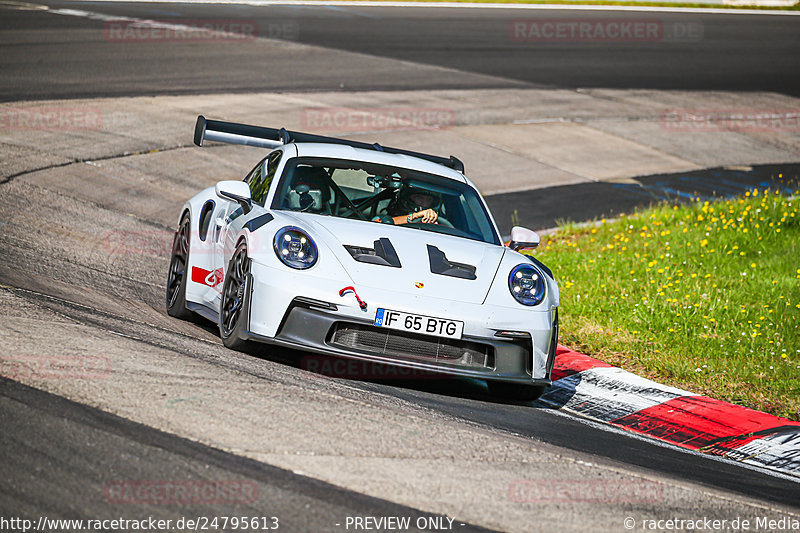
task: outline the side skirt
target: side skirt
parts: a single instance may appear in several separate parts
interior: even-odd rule
[[[219,324],[219,316],[217,312],[201,304],[195,302],[191,302],[187,301],[186,304],[187,309],[207,319],[215,324]]]

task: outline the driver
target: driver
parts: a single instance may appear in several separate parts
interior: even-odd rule
[[[398,225],[410,223],[414,221],[430,224],[436,224],[438,219],[438,215],[437,211],[441,202],[439,195],[429,190],[414,186],[408,185],[402,188],[398,193],[396,197],[387,208],[388,213],[394,224]]]

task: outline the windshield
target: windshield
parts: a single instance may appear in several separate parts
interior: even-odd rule
[[[293,158],[288,161],[273,199],[272,208],[398,225],[412,229],[442,233],[494,244],[501,244],[477,191],[468,185],[446,178],[413,170],[365,162],[318,158]]]

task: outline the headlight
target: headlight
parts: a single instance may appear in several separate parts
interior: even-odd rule
[[[546,285],[543,273],[532,264],[519,264],[510,273],[508,282],[510,291],[513,297],[523,305],[532,306],[539,304],[543,299],[545,295]]]
[[[318,251],[313,239],[297,227],[287,226],[277,231],[273,243],[275,252],[278,257],[283,263],[292,268],[299,269],[308,269],[316,263],[318,256]]]

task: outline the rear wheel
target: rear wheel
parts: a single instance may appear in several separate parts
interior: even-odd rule
[[[522,385],[514,383],[510,383],[497,381],[488,381],[487,383],[490,393],[494,396],[506,399],[521,401],[532,401],[537,399],[543,394],[547,387],[544,385]]]
[[[237,248],[228,266],[222,292],[219,323],[220,335],[225,346],[233,350],[244,351],[249,347],[250,343],[240,338],[240,334],[245,331],[247,318],[245,306],[247,298],[248,284],[248,276],[250,268],[250,261],[247,255],[247,246],[243,242]]]
[[[180,319],[187,320],[193,318],[193,313],[186,308],[186,291],[189,253],[191,225],[189,216],[185,215],[182,220],[173,238],[172,253],[168,274],[166,296],[166,307],[169,315]]]

